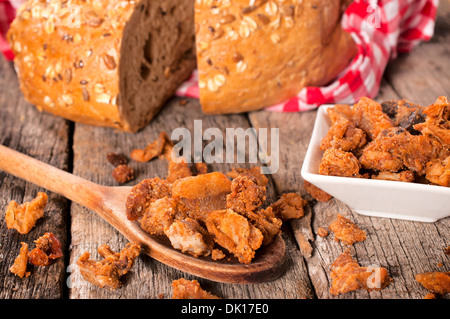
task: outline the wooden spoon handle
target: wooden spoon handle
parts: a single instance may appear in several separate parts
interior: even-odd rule
[[[15,176],[54,192],[59,194],[73,201],[91,209],[96,210],[102,202],[101,192],[103,187],[99,185],[59,169],[35,159],[1,145],[0,146],[0,169],[5,171]]]

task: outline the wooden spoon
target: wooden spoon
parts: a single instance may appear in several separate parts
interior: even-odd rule
[[[125,204],[132,187],[108,187],[99,185],[56,168],[1,145],[0,146],[0,169],[20,178],[63,196],[94,211],[101,217],[126,237],[128,241],[140,244],[144,253],[165,264],[180,270],[197,276],[215,281],[227,283],[254,283],[271,281],[281,275],[284,270],[285,262],[285,243],[279,234],[271,244],[258,250],[254,259],[251,264],[244,265],[236,261],[214,261],[209,258],[195,258],[172,248],[168,240],[150,235],[141,229],[138,223],[130,221],[126,218]]]

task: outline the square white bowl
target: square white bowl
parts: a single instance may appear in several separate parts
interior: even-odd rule
[[[326,110],[333,105],[323,105],[318,110],[314,128],[302,168],[301,174],[304,179],[346,204],[355,211],[362,215],[426,222],[434,222],[442,218],[450,216],[450,188],[441,186],[402,182],[371,179],[355,178],[319,175],[318,171],[324,151],[320,151],[320,144],[322,139],[328,132],[330,125],[330,121]]]

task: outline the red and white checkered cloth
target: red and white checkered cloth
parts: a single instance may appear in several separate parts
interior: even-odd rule
[[[268,108],[269,110],[283,112],[294,112],[310,110],[324,104],[332,104],[339,103],[352,104],[364,96],[374,98],[378,93],[382,76],[389,60],[395,58],[397,54],[411,51],[420,41],[427,41],[433,36],[436,14],[439,0],[382,0],[374,1],[354,0],[345,12],[342,21],[343,29],[350,32],[358,47],[358,53],[347,68],[331,83],[322,87],[308,87],[301,90],[297,96],[277,105]],[[0,0],[0,48],[7,58],[12,59],[13,56],[4,37],[8,27],[14,16],[17,5],[24,0]],[[196,70],[189,79],[177,91],[177,95],[181,96],[199,98],[198,75]]]
[[[0,50],[8,60],[13,60],[14,56],[6,39],[6,34],[9,28],[10,23],[12,22],[15,16],[17,6],[21,3],[17,1],[0,0]]]

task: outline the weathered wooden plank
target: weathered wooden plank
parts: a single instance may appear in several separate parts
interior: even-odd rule
[[[59,259],[49,267],[35,267],[31,269],[31,276],[23,279],[17,277],[8,271],[19,253],[21,242],[27,243],[31,249],[35,247],[33,241],[47,232],[53,232],[62,243],[64,249],[67,249],[66,227],[69,204],[67,200],[53,193],[47,192],[49,198],[44,217],[37,224],[27,235],[22,235],[12,229],[8,231],[4,219],[7,204],[12,200],[20,203],[32,200],[38,192],[44,190],[14,177],[0,170],[0,208],[1,216],[0,231],[2,235],[0,241],[0,299],[12,298],[16,299],[63,298],[65,289],[64,278],[66,270],[63,257]],[[66,121],[38,111],[32,106],[25,102],[20,91],[12,64],[7,62],[0,55],[0,143],[64,170],[68,170],[70,162],[69,140],[70,124]]]
[[[448,259],[443,252],[443,248],[448,244],[450,218],[432,224],[377,218],[366,217],[358,214],[342,203],[334,199],[326,203],[310,201],[313,212],[311,225],[314,235],[312,242],[313,252],[311,258],[305,258],[309,278],[313,285],[316,298],[422,298],[426,292],[413,278],[416,273],[428,271],[442,271],[449,268],[448,264],[443,267],[438,266],[439,262],[443,262]],[[323,238],[317,235],[317,228],[326,227],[336,218],[338,212],[354,221],[362,228],[366,230],[368,237],[363,243],[357,243],[350,251],[363,266],[374,265],[381,265],[388,269],[395,281],[389,287],[379,292],[371,292],[359,291],[336,297],[329,293],[331,280],[330,275],[330,265],[348,247],[333,240],[333,235]],[[314,123],[316,112],[311,112],[292,114],[271,113],[266,111],[258,111],[249,114],[250,123],[256,128],[265,127],[280,127],[280,171],[272,177],[279,193],[290,191],[298,191],[306,198],[310,200],[303,187],[303,182],[300,173]],[[400,98],[396,91],[387,81],[383,80],[379,95],[376,99],[381,101]],[[290,224],[295,233],[304,229],[308,224],[296,222]]]
[[[432,39],[426,43],[422,43],[409,54],[403,54],[390,63],[386,71],[386,76],[388,80],[392,85],[397,93],[403,98],[411,100],[422,105],[430,105],[440,96],[445,96],[450,97],[450,78],[447,73],[450,68],[450,1],[440,1],[439,6],[435,29],[435,33]]]
[[[279,128],[279,169],[277,173],[271,176],[279,194],[290,192],[299,192],[303,198],[310,199],[303,187],[303,180],[301,176],[301,169],[309,142],[316,115],[315,111],[300,113],[276,113],[264,111],[249,112],[249,119],[253,127],[258,128]],[[311,282],[313,286],[304,285],[302,288],[311,293],[309,294],[317,298],[317,289],[314,285],[315,276],[311,276],[311,270],[308,268],[306,260],[303,256],[302,251],[298,246],[302,247],[301,241],[309,241],[312,246],[314,238],[311,235],[311,218],[315,217],[308,215],[296,221],[291,221],[289,228],[293,235],[300,236],[297,240],[296,252],[299,256],[299,261],[305,276],[310,278],[304,282]],[[308,214],[314,214],[313,206],[305,208]]]
[[[71,254],[67,264],[61,259],[50,267],[34,269],[31,277],[20,280],[7,271],[19,250],[21,240],[30,243],[45,232],[53,231],[67,247],[66,222],[69,201],[50,193],[48,213],[28,235],[19,235],[0,222],[0,267],[5,270],[0,274],[0,298],[59,298],[64,296],[64,276],[67,265],[72,298],[158,298],[161,292],[165,298],[170,297],[170,282],[181,277],[194,278],[164,265],[145,256],[141,257],[127,278],[126,285],[117,291],[112,292],[99,289],[82,281],[73,264],[82,252],[90,251],[95,258],[98,244],[107,243],[117,251],[127,243],[123,237],[92,213],[76,205],[72,207],[73,224]],[[326,203],[311,202],[313,234],[317,234],[317,228],[328,225],[339,212],[352,219],[368,232],[368,239],[350,250],[364,266],[374,263],[387,267],[395,283],[381,292],[359,292],[346,295],[340,298],[420,298],[426,293],[414,279],[414,274],[419,272],[448,270],[448,258],[441,249],[449,245],[450,222],[448,218],[431,224],[359,216],[337,200]],[[23,101],[12,66],[0,57],[0,143],[64,169],[70,168],[70,124],[64,120],[40,113]],[[166,108],[165,113],[139,134],[130,135],[106,129],[76,125],[75,140],[76,174],[106,185],[116,185],[109,173],[112,168],[106,161],[106,152],[113,151],[126,153],[154,139],[161,130],[172,130],[175,126],[192,128],[194,118],[203,119],[206,127],[226,127],[249,126],[243,116],[208,117],[201,114],[196,104],[184,108],[175,104]],[[329,265],[346,247],[333,241],[333,237],[324,238],[314,235],[312,258],[303,259],[288,228],[284,227],[289,256],[286,274],[272,283],[256,285],[227,285],[199,279],[203,287],[224,298],[299,298],[306,297],[333,298],[329,293]],[[410,54],[401,56],[390,64],[386,73],[388,82],[383,83],[378,99],[405,98],[421,104],[431,104],[438,95],[449,95],[448,58],[449,52],[449,2],[441,1],[435,36],[430,43],[423,43]],[[280,127],[280,171],[270,180],[277,190],[270,193],[273,198],[286,191],[298,191],[307,197],[302,185],[300,171],[316,112],[300,114],[275,114],[262,111],[249,114],[249,119],[254,127]],[[40,189],[0,171],[0,208],[2,219],[8,202],[13,199],[19,202],[31,200]],[[167,168],[163,162],[152,164],[132,164],[139,174],[137,180],[154,176],[164,176]],[[211,168],[225,171],[231,166],[223,164]]]
[[[317,229],[320,227],[327,227],[336,218],[337,212],[353,220],[359,216],[344,204],[337,200],[333,199],[330,202],[324,203],[313,201],[313,205],[314,217],[312,225],[313,231],[315,235],[314,244],[314,250],[316,253],[307,261],[311,276],[318,298],[329,298],[333,297],[328,292],[331,284],[330,271],[330,267],[332,263],[343,250],[340,250],[330,238],[325,239],[317,235]],[[379,94],[376,100],[384,100],[397,99],[398,97],[390,85],[384,79],[381,85]],[[356,298],[367,298],[367,295],[363,296],[358,292],[346,296]]]
[[[104,185],[117,185],[110,175],[112,168],[106,160],[106,154],[111,151],[129,155],[132,149],[145,147],[146,144],[156,138],[161,131],[165,131],[170,135],[175,128],[185,127],[194,134],[194,120],[202,120],[203,130],[210,128],[217,128],[224,132],[228,128],[241,128],[246,129],[250,127],[247,118],[242,115],[218,116],[207,116],[202,113],[197,100],[190,100],[186,107],[179,104],[180,99],[174,99],[169,102],[161,113],[148,127],[136,134],[130,134],[115,132],[110,129],[100,128],[76,124],[74,138],[74,174]],[[100,289],[84,281],[75,267],[70,279],[72,288],[70,292],[70,298],[157,298],[161,293],[165,297],[171,297],[171,282],[181,277],[190,279],[194,277],[166,266],[148,257],[142,257],[137,262],[134,269],[127,277],[126,285],[115,291]],[[303,269],[298,263],[300,257],[291,238],[287,234],[285,238],[288,250],[286,274],[273,282],[255,285],[243,285],[221,284],[197,278],[204,287],[224,298],[290,298],[311,297],[310,288],[308,291],[308,280]],[[108,244],[116,251],[126,245],[126,240],[116,231],[91,212],[75,204],[72,207],[72,225],[71,229],[72,245],[70,265],[74,265],[83,251],[90,251],[93,257],[97,258],[96,249],[99,244]],[[167,165],[165,161],[156,159],[148,163],[137,163],[133,161],[129,163],[137,171],[137,179],[128,184],[132,185],[143,179],[158,176],[164,178],[167,173]],[[212,163],[209,171],[227,172],[233,167],[248,167],[253,166],[245,163],[236,165],[229,163]],[[268,202],[273,201],[276,197],[275,191],[269,191]]]

